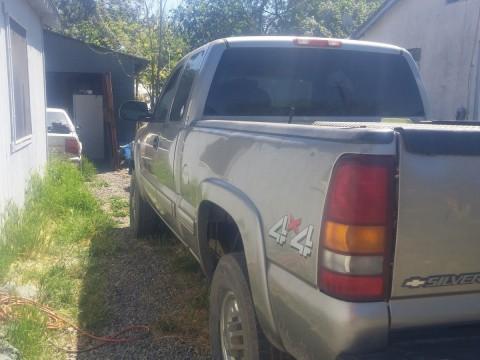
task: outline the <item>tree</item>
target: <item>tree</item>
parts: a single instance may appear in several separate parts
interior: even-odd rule
[[[146,70],[140,76],[140,81],[144,86],[148,93],[152,108],[160,93],[162,88],[172,69],[186,52],[186,46],[182,39],[173,32],[165,11],[165,0],[161,0],[158,7],[154,7],[151,2],[144,1],[144,10],[142,18],[142,31],[136,40],[136,44],[141,47],[137,50],[141,54],[148,60],[149,64]]]
[[[193,48],[212,40],[219,38],[238,35],[250,35],[273,34],[304,35],[346,37],[358,26],[381,4],[383,0],[240,0],[185,0],[173,13],[173,19],[177,31],[185,38],[189,45]]]
[[[291,6],[292,10],[288,17],[285,17],[280,20],[279,31],[281,33],[301,34],[305,35],[343,38],[347,37],[356,29],[379,7],[383,0],[316,0],[312,1],[298,2],[296,6]]]
[[[214,0],[210,1],[198,0],[185,0],[173,12],[173,19],[176,26],[176,31],[181,34],[187,41],[192,49],[212,40],[224,37],[238,35],[254,35],[264,33],[264,13],[263,9],[268,0],[253,1],[223,0]]]
[[[60,17],[60,32],[92,44],[142,57],[148,60],[148,68],[139,75],[138,79],[148,92],[149,100],[152,105],[158,96],[165,81],[174,65],[187,51],[215,39],[231,36],[271,34],[306,35],[342,37],[346,37],[358,26],[381,4],[382,0],[185,0],[172,12],[172,16],[168,18],[165,8],[166,0],[53,0],[59,9]]]
[[[170,23],[165,11],[165,0],[86,0],[82,1],[74,0],[54,0],[59,9],[60,21],[60,27],[55,30],[88,43],[117,51],[124,52],[147,59],[149,65],[137,78],[147,91],[152,107],[170,71],[174,65],[184,54],[186,48],[182,39],[175,35],[171,28]]]

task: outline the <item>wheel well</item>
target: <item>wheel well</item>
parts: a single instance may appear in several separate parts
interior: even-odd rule
[[[221,256],[234,252],[243,252],[244,250],[241,235],[237,225],[229,213],[221,207],[209,201],[203,201],[200,206],[198,220],[199,242],[200,252],[202,260],[202,265],[207,276],[211,278],[218,262]]]

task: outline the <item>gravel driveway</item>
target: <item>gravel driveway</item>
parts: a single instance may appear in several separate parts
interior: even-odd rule
[[[97,333],[104,334],[112,334],[127,326],[135,324],[148,324],[153,331],[144,339],[133,343],[105,346],[93,351],[78,354],[76,359],[209,359],[206,300],[208,294],[205,281],[195,264],[189,267],[190,271],[185,272],[179,271],[179,264],[185,263],[190,264],[189,254],[180,244],[170,239],[165,239],[165,235],[160,239],[137,240],[132,237],[129,227],[128,216],[121,216],[117,216],[118,224],[113,235],[118,242],[118,247],[105,270],[105,275],[108,280],[108,297],[109,320]],[[97,177],[93,190],[103,203],[106,211],[112,211],[112,198],[125,207],[123,215],[127,213],[126,204],[124,200],[128,201],[130,177],[126,170],[101,173]],[[88,344],[79,341],[79,346]]]

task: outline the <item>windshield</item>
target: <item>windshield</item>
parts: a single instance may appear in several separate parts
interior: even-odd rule
[[[69,133],[73,131],[73,127],[72,127],[71,123],[67,117],[64,112],[51,111],[47,111],[47,128],[48,132],[53,133]]]
[[[416,81],[407,61],[401,55],[359,51],[303,48],[231,48],[226,50],[220,62],[210,90],[205,109],[205,115],[214,116],[296,116],[359,117],[421,117],[425,115],[422,101]]]

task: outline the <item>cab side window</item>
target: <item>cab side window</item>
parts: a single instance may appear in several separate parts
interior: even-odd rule
[[[163,92],[155,108],[154,115],[154,119],[159,122],[166,121],[175,93],[176,85],[183,66],[182,64],[175,69],[166,84]]]
[[[170,121],[178,121],[182,120],[186,112],[187,104],[194,81],[200,70],[203,61],[204,55],[204,50],[192,55],[186,64],[185,69],[179,81],[178,89],[173,103],[172,110],[170,116]]]

